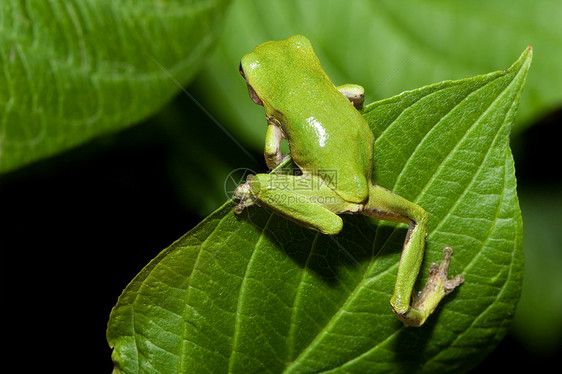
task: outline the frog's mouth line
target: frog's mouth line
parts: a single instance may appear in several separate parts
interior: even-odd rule
[[[263,106],[263,103],[253,88],[249,83],[244,72],[241,62],[239,66],[239,71],[241,75],[245,80],[248,88],[249,95],[253,102],[257,104],[258,105]]]
[[[262,101],[257,94],[251,85],[247,83],[248,90],[250,97],[253,101],[255,103],[258,105],[263,106],[263,102]]]

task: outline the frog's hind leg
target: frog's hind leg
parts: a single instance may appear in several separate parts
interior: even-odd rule
[[[443,259],[440,265],[435,263],[431,265],[429,272],[429,278],[424,288],[420,294],[413,297],[413,302],[410,306],[415,283],[423,260],[427,230],[428,215],[423,208],[405,199],[378,185],[371,184],[369,200],[362,213],[377,219],[406,223],[409,225],[401,256],[394,292],[390,302],[395,315],[408,326],[421,326],[435,309],[442,298],[453,290],[463,282],[463,275],[457,275],[454,279],[448,280],[447,273],[452,251],[449,246],[444,249]]]
[[[235,210],[238,214],[245,208],[255,203],[273,210],[280,215],[305,227],[316,230],[329,235],[334,235],[340,232],[343,226],[343,220],[329,208],[335,206],[339,207],[346,203],[336,193],[329,188],[318,178],[281,174],[257,174],[244,184],[238,187],[235,196],[241,201]]]

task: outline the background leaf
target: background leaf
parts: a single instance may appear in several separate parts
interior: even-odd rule
[[[293,34],[304,34],[310,39],[324,68],[335,83],[359,83],[366,87],[367,103],[392,96],[404,91],[448,79],[459,79],[508,66],[525,46],[532,45],[538,57],[533,74],[522,100],[516,131],[520,131],[538,117],[562,106],[562,72],[555,61],[562,61],[562,29],[559,25],[562,13],[559,0],[515,1],[496,0],[458,1],[436,0],[392,0],[374,1],[364,0],[349,2],[333,0],[285,1],[273,4],[254,0],[238,0],[233,3],[225,24],[225,31],[215,53],[195,81],[196,93],[203,105],[215,115],[226,128],[254,149],[261,151],[263,144],[263,115],[247,97],[243,79],[233,80],[240,58],[264,41],[284,39]],[[276,22],[270,22],[273,14]]]
[[[39,1],[24,3],[14,0],[5,0],[0,7],[0,100],[1,125],[0,132],[0,172],[8,171],[83,143],[98,135],[126,127],[144,118],[163,106],[194,74],[217,37],[221,20],[228,0],[196,1],[174,0],[165,3],[152,0],[129,2],[105,0],[88,0],[75,2]],[[166,39],[166,43],[154,42]]]
[[[369,221],[361,216],[346,217],[344,231],[334,238],[303,229],[257,207],[249,209],[244,217],[235,217],[229,202],[168,248],[141,271],[123,293],[111,315],[108,327],[108,342],[115,347],[113,360],[125,372],[254,372],[383,371],[467,371],[481,360],[502,338],[514,313],[522,278],[522,226],[509,141],[509,134],[532,55],[528,49],[509,70],[458,81],[450,81],[414,90],[367,106],[364,114],[375,132],[375,181],[424,206],[430,215],[428,246],[421,283],[431,261],[439,260],[442,247],[447,244],[455,247],[451,273],[463,273],[467,282],[451,296],[422,329],[405,329],[391,314],[388,305],[405,230],[402,226]]]
[[[562,210],[562,198],[559,187],[556,192],[543,188],[537,191],[522,189],[521,208],[524,215],[525,228],[524,232],[525,244],[525,266],[531,277],[526,277],[521,298],[514,323],[514,333],[522,340],[526,341],[530,349],[539,357],[547,357],[551,355],[558,355],[562,342],[562,322],[559,318],[559,312],[562,308],[562,284],[560,270],[562,263],[562,238],[558,233],[561,222],[559,215]]]

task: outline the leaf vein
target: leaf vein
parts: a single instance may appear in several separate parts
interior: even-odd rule
[[[232,373],[234,368],[233,367],[234,362],[233,357],[235,352],[237,352],[237,345],[239,344],[241,319],[242,313],[241,314],[242,304],[245,300],[244,296],[246,289],[246,283],[249,278],[247,275],[249,270],[250,269],[258,251],[258,247],[265,236],[265,232],[270,224],[272,219],[273,215],[270,215],[260,234],[260,235],[254,246],[254,249],[245,269],[242,283],[240,287],[237,299],[237,307],[235,312],[234,331],[231,353],[229,361],[228,373]]]

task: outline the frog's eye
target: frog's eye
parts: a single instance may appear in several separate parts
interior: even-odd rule
[[[239,65],[239,71],[243,78],[246,78],[245,75],[241,62]]]

